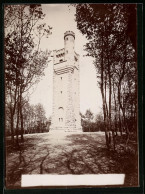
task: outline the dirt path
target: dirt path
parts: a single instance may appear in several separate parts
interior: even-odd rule
[[[126,163],[122,164],[123,156],[116,154],[118,153],[108,152],[105,145],[105,138],[104,133],[100,132],[92,133],[76,133],[78,134],[70,133],[65,133],[61,132],[57,133],[51,133],[45,133],[33,134],[25,135],[25,143],[21,144],[19,148],[13,148],[9,147],[7,153],[7,177],[6,181],[7,183],[7,187],[20,187],[21,183],[21,174],[88,174],[121,173],[125,173]],[[128,166],[131,164],[129,162]]]

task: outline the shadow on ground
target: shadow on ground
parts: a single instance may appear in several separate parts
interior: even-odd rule
[[[20,144],[19,146],[10,146],[9,142],[7,142],[6,163],[6,188],[15,188],[21,186],[21,175],[24,174],[95,174],[118,173],[126,173],[125,186],[137,186],[137,156],[132,154],[127,154],[123,152],[119,152],[111,150],[109,152],[106,148],[105,143],[105,138],[104,133],[81,133],[77,134],[67,133],[58,133],[60,134],[47,133],[39,134],[25,135],[25,142]]]

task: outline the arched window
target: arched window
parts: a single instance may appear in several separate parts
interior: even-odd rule
[[[59,122],[63,124],[64,111],[63,107],[59,107],[58,110],[58,114]]]
[[[59,114],[59,118],[61,118],[63,115],[63,111],[64,113],[63,109],[64,111],[63,107],[59,107],[58,110]]]
[[[59,107],[58,109],[63,111],[63,107]]]

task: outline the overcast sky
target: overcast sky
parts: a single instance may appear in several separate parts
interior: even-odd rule
[[[83,45],[86,43],[86,39],[77,28],[77,25],[75,21],[75,8],[71,6],[69,8],[67,4],[43,4],[42,6],[43,12],[47,15],[43,21],[44,22],[52,27],[52,35],[48,39],[44,38],[41,43],[41,47],[43,50],[47,49],[52,50],[64,48],[64,33],[69,30],[73,31],[75,34],[75,50],[80,56],[80,110],[83,114],[88,108],[95,114],[101,112],[102,103],[100,90],[97,85],[96,72],[92,62],[93,62],[92,57],[84,57],[85,53]],[[30,98],[30,103],[33,104],[42,103],[45,109],[47,118],[52,115],[52,106],[53,98],[52,100],[53,88],[52,76],[53,70],[53,65],[52,61],[51,61],[45,71],[45,75],[39,83]]]

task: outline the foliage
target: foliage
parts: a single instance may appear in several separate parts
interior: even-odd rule
[[[49,130],[50,123],[50,119],[48,119],[46,118],[46,114],[44,108],[42,104],[31,105],[27,102],[25,102],[25,106],[23,108],[23,116],[24,130],[24,134],[39,133],[48,132]],[[15,129],[14,133],[16,136],[16,125],[18,128],[18,132],[19,136],[21,134],[20,127],[21,127],[20,124],[17,126],[17,117],[14,117],[14,129]],[[6,135],[11,135],[10,126],[10,120],[11,119],[7,119],[6,126]],[[8,118],[10,117],[10,113],[8,112],[7,111],[7,116]],[[7,110],[9,110],[8,108]]]
[[[87,110],[86,111],[84,115],[81,113],[80,112],[81,118],[81,124],[84,132],[97,132],[101,131],[104,132],[105,130],[105,128],[102,114],[100,113],[95,116],[94,115],[89,109]]]
[[[87,44],[85,45],[85,49],[87,52],[87,56],[90,56],[94,58],[94,66],[95,64],[98,80],[98,84],[100,88],[102,96],[103,107],[104,125],[106,137],[106,144],[108,148],[110,148],[111,138],[111,131],[114,144],[114,150],[115,148],[115,132],[120,131],[121,135],[124,130],[129,138],[130,130],[136,133],[137,127],[137,78],[136,55],[136,5],[134,4],[76,4],[76,16],[77,26],[83,35],[85,35],[88,40]],[[133,21],[131,26],[130,21]],[[131,28],[134,26],[134,29]],[[131,121],[132,125],[130,126]],[[134,17],[134,21],[132,20]]]
[[[29,89],[37,83],[38,83],[40,79],[44,74],[44,70],[48,63],[49,52],[40,50],[39,45],[40,47],[40,42],[43,36],[47,35],[47,36],[51,34],[51,26],[46,27],[46,25],[41,22],[45,16],[42,11],[41,5],[37,4],[30,5],[28,4],[20,5],[6,5],[5,8],[4,22],[5,28],[5,72],[6,94],[6,106],[10,109],[11,131],[12,138],[12,142],[14,142],[14,117],[17,117],[17,124],[16,131],[21,122],[21,139],[23,140],[24,125],[23,120],[23,110],[25,102],[24,98],[28,97],[29,93]]]

